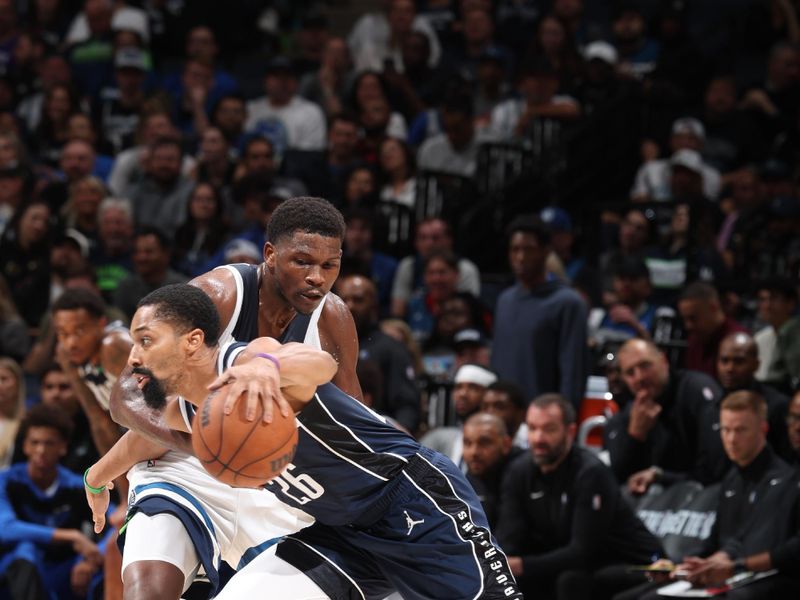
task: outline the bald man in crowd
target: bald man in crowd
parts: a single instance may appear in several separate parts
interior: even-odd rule
[[[604,432],[605,447],[609,452],[612,468],[620,482],[627,481],[630,491],[635,494],[643,494],[653,482],[660,481],[666,484],[688,478],[708,485],[721,479],[729,465],[719,437],[719,414],[718,405],[723,393],[717,382],[704,373],[671,369],[665,355],[652,342],[633,338],[625,343],[617,353],[622,377],[634,398],[622,411],[612,417]]]
[[[789,444],[786,421],[789,398],[769,385],[756,380],[755,375],[759,367],[758,346],[751,335],[739,332],[728,335],[721,341],[717,363],[718,380],[726,395],[739,390],[746,390],[756,392],[766,400],[769,429],[766,437],[774,451],[782,456],[788,457],[792,454]]]

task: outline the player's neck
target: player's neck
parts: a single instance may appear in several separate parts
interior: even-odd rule
[[[279,291],[267,269],[262,265],[260,272],[259,301],[258,319],[259,323],[259,335],[279,338],[291,320],[296,316],[296,312]]]
[[[217,376],[217,360],[219,352],[219,347],[204,349],[187,361],[185,383],[181,395],[187,400],[193,404],[200,405],[209,393],[208,387]]]

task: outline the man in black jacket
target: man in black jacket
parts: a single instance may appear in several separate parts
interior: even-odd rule
[[[337,292],[350,310],[354,319],[359,339],[359,358],[372,360],[380,366],[383,374],[383,384],[382,402],[372,408],[378,412],[392,417],[407,430],[413,434],[419,425],[420,411],[420,393],[415,381],[415,375],[410,355],[403,345],[381,331],[377,326],[378,309],[376,288],[372,280],[360,275],[349,275],[337,283]]]
[[[722,401],[720,414],[721,436],[726,454],[734,465],[722,481],[716,521],[702,554],[707,558],[687,557],[678,568],[687,571],[689,581],[699,587],[716,586],[738,573],[749,571],[759,572],[777,569],[776,575],[729,592],[724,596],[729,600],[759,600],[767,598],[796,598],[800,596],[800,578],[797,573],[800,555],[800,477],[797,472],[774,453],[766,443],[767,409],[764,399],[752,391],[742,390],[729,395]],[[645,596],[646,600],[655,600],[662,597],[653,592]]]
[[[722,395],[722,389],[709,375],[690,371],[671,371],[665,356],[652,342],[634,338],[625,343],[617,352],[622,378],[634,397],[633,401],[611,419],[605,430],[605,447],[609,451],[612,469],[620,482],[628,481],[630,492],[641,495],[656,479],[668,483],[688,477],[704,484],[720,481],[729,465],[718,434],[719,424],[718,402]]]
[[[567,600],[605,597],[641,582],[641,576],[628,574],[626,565],[647,563],[662,552],[660,543],[643,525],[622,497],[612,472],[590,451],[573,446],[576,430],[575,413],[571,404],[558,394],[546,394],[535,399],[528,410],[526,421],[528,426],[530,451],[519,457],[509,466],[503,481],[497,538],[507,554],[510,567],[526,596],[539,599]]]

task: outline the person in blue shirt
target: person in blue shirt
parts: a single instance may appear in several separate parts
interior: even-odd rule
[[[83,532],[91,532],[92,515],[86,504],[82,477],[58,464],[65,455],[73,426],[67,414],[58,407],[39,405],[30,410],[21,424],[20,431],[26,462],[21,462],[0,473],[0,577],[0,598],[5,591],[12,600],[53,597],[63,600],[83,598],[103,564],[102,548]]]

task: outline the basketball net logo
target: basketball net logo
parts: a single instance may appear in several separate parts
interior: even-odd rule
[[[408,529],[407,536],[410,535],[414,527],[418,524],[424,523],[424,518],[418,521],[414,521],[410,516],[406,510],[404,512],[406,519]]]

